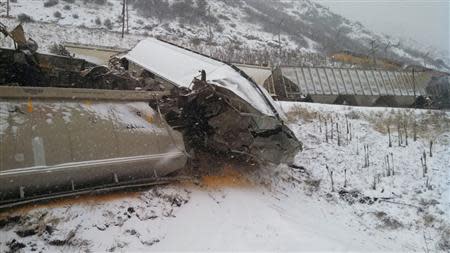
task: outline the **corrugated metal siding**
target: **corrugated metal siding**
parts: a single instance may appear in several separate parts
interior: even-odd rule
[[[305,95],[309,94],[314,95],[355,95],[378,96],[404,96],[425,95],[426,79],[423,73],[415,73],[414,80],[411,72],[376,70],[347,69],[337,68],[292,67],[291,67],[281,67],[282,74],[291,81],[298,86],[298,92]]]

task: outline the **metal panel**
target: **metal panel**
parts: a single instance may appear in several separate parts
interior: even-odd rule
[[[382,78],[383,79],[386,86],[387,92],[389,96],[393,96],[395,95],[395,91],[390,79],[386,71],[380,71]]]
[[[370,95],[372,94],[371,89],[368,83],[368,81],[365,75],[363,70],[358,70],[356,71],[360,81],[361,87],[362,85],[364,95]]]
[[[297,79],[299,82],[298,84],[300,88],[300,91],[304,94],[308,94],[308,90],[306,85],[306,81],[305,80],[302,72],[300,68],[296,68],[295,71],[296,71]]]
[[[258,84],[262,86],[264,85],[265,81],[269,78],[272,73],[272,72],[270,68],[257,66],[240,64],[233,64],[238,68],[243,71],[249,76]]]
[[[186,162],[183,138],[182,134],[169,128],[163,118],[148,105],[148,99],[138,98],[128,102],[115,96],[122,91],[101,90],[104,94],[94,101],[76,96],[86,93],[86,89],[42,88],[8,87],[9,94],[6,98],[0,90],[0,107],[15,108],[22,113],[16,113],[12,110],[5,110],[7,114],[2,116],[8,120],[10,126],[0,133],[0,193],[0,202],[13,195],[14,191],[24,185],[28,194],[60,191],[64,191],[72,179],[76,185],[109,184],[115,172],[125,181],[132,177],[150,178],[147,174],[164,176],[184,167]],[[35,94],[41,97],[31,98],[23,90],[43,91]],[[142,92],[135,91],[135,97],[142,96]],[[126,92],[123,96],[134,97],[132,93]]]
[[[282,75],[287,78],[291,80],[292,82],[297,83],[298,81],[296,77],[294,68],[286,67],[287,68],[282,68]]]
[[[409,94],[409,93],[406,87],[405,81],[402,76],[401,73],[402,72],[395,71],[392,73],[396,75],[395,76],[399,83],[401,90],[402,95],[404,96],[408,96]]]
[[[394,94],[397,95],[402,95],[401,87],[398,81],[395,77],[395,74],[391,71],[387,71],[387,76],[388,74],[389,79],[394,90]]]
[[[380,94],[381,95],[387,95],[388,93],[388,91],[386,85],[383,80],[381,76],[380,72],[375,70],[376,71],[373,71],[374,76],[375,80],[376,81],[379,88]]]
[[[342,75],[340,69],[332,69],[333,74],[335,78],[337,86],[339,87],[339,92],[340,90],[341,94],[349,94],[349,92],[352,92],[347,90],[345,83],[342,77]]]
[[[342,74],[341,76],[343,80],[348,95],[356,95],[355,89],[354,89],[352,81],[350,77],[350,75],[347,69],[341,69],[338,71]]]
[[[401,72],[396,71],[392,73],[396,75],[395,76],[398,81],[401,91],[402,95],[406,96],[409,95],[408,91],[406,87],[405,80],[404,81],[402,74],[401,76]]]
[[[373,95],[380,95],[380,93],[377,82],[376,81],[372,71],[368,70],[366,70],[365,72],[366,78],[367,76],[368,83]]]
[[[309,92],[309,94],[316,94],[316,93],[313,82],[311,77],[310,72],[308,68],[302,68],[302,72],[306,83],[307,88]]]
[[[323,68],[316,68],[317,73],[318,71],[318,76],[321,83],[321,84],[324,94],[328,94],[326,95],[332,94],[331,89],[330,91],[330,86],[329,86],[325,71]]]
[[[410,72],[403,72],[404,77],[408,85],[408,89],[410,89],[412,95],[413,93],[413,84],[411,74]]]
[[[405,87],[409,94],[409,95],[413,96],[414,94],[413,89],[413,85],[408,75],[408,72],[401,72],[401,74],[405,83]]]
[[[297,86],[298,86],[299,82],[297,78],[296,71],[295,73],[295,68],[289,67],[285,68],[283,68],[282,71],[283,76],[288,79]],[[286,89],[290,89],[286,92],[292,92],[292,89],[289,87],[285,87]]]
[[[345,90],[344,89],[340,90],[336,82],[335,77],[333,73],[333,70],[329,68],[326,68],[325,71],[328,81],[329,84],[331,88],[332,93],[335,94],[340,94],[344,93]]]
[[[364,95],[363,88],[361,85],[361,83],[357,74],[356,70],[348,70],[350,77],[351,81],[352,81],[356,96],[357,95]]]
[[[415,82],[414,84],[415,80],[413,78],[412,72],[408,72],[406,73],[409,84],[410,82],[411,89],[413,96],[416,95],[417,95],[417,90]]]
[[[277,96],[274,83],[274,79],[273,74],[271,74],[267,81],[264,83],[263,87],[267,89],[267,90],[271,96]]]
[[[321,84],[319,79],[318,74],[314,68],[308,68],[309,71],[311,76],[313,85],[314,85],[314,89],[316,94],[323,95],[324,93],[321,87]]]

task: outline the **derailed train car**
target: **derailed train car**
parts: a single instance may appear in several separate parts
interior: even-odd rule
[[[0,205],[11,201],[32,199],[38,195],[46,196],[52,193],[60,193],[78,192],[86,189],[132,182],[136,183],[145,178],[157,180],[161,177],[184,167],[187,159],[184,149],[183,139],[180,133],[171,129],[160,115],[148,105],[148,101],[157,99],[161,94],[150,92],[119,91],[61,88],[15,87],[0,86]]]
[[[131,50],[121,57],[121,62],[125,64],[128,69],[158,78],[167,84],[171,84],[179,90],[186,91],[178,99],[177,106],[165,106],[164,111],[166,118],[170,124],[183,130],[186,141],[189,146],[198,147],[227,153],[244,154],[263,160],[275,163],[290,162],[302,147],[301,143],[284,123],[285,117],[283,113],[265,89],[258,85],[246,74],[234,66],[210,57],[162,40],[150,38],[140,42]]]
[[[41,198],[50,198],[56,195],[74,194],[93,189],[156,181],[167,175],[184,167],[189,156],[201,148],[208,152],[240,155],[271,162],[289,162],[301,148],[301,144],[283,122],[283,116],[266,92],[258,87],[252,80],[229,65],[161,41],[151,39],[142,42],[119,61],[139,61],[140,48],[147,50],[142,59],[152,59],[139,65],[154,77],[166,82],[160,88],[148,90],[145,79],[120,67],[112,68],[91,65],[79,60],[66,57],[29,53],[22,50],[1,50],[2,63],[8,66],[0,72],[0,206]],[[198,70],[204,70],[208,78],[196,79]],[[24,78],[20,74],[25,72],[29,74]],[[162,53],[164,57],[157,56],[156,52]]]

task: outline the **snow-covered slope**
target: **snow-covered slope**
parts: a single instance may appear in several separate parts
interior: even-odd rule
[[[201,44],[217,45],[228,48],[225,54],[229,54],[235,49],[258,49],[263,54],[277,53],[280,46],[286,53],[316,53],[325,54],[344,50],[348,50],[358,53],[368,54],[371,47],[371,41],[375,41],[379,48],[377,55],[420,65],[424,63],[424,56],[429,67],[446,68],[442,63],[447,61],[445,55],[428,54],[415,49],[411,43],[398,43],[398,39],[371,32],[361,25],[333,13],[321,5],[305,0],[300,1],[282,0],[243,0],[237,1],[215,0],[208,1],[200,0],[130,0],[128,29],[131,34],[138,34],[164,37],[180,44],[190,43],[194,46]],[[21,14],[29,15],[34,21],[55,23],[61,25],[101,28],[118,32],[122,29],[121,20],[122,0],[19,0],[11,5],[11,15],[15,17]],[[287,60],[290,55],[283,55],[283,61]],[[436,61],[438,57],[444,61]]]
[[[77,252],[82,251],[188,251],[335,251],[430,252],[450,250],[450,113],[436,111],[383,108],[366,108],[287,102],[281,104],[290,119],[289,125],[304,143],[304,151],[297,155],[294,169],[285,165],[238,167],[233,162],[216,167],[208,163],[208,173],[200,176],[197,183],[187,182],[166,186],[162,186],[139,192],[114,194],[101,197],[83,197],[0,214],[0,252],[21,247],[25,250]],[[421,159],[426,152],[428,172],[424,175]],[[334,192],[326,165],[333,172]],[[364,164],[367,144],[369,157],[368,166]],[[433,140],[432,158],[429,153],[429,140]],[[399,146],[397,123],[403,139]],[[392,147],[389,147],[388,125],[390,126]],[[407,122],[408,146],[403,124]],[[385,156],[389,157],[389,173]],[[417,141],[413,140],[416,131]]]

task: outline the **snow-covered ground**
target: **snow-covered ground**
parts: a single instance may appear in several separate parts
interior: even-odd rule
[[[15,248],[24,250],[76,252],[85,250],[98,251],[225,251],[247,250],[252,251],[396,251],[410,252],[449,251],[450,244],[450,113],[437,111],[383,108],[369,108],[282,102],[282,107],[289,117],[289,125],[304,143],[304,151],[297,154],[294,165],[261,165],[251,169],[230,165],[211,169],[214,173],[200,176],[196,182],[185,182],[132,193],[122,193],[99,197],[86,197],[3,213],[0,219],[0,252]],[[407,123],[408,141],[406,146],[405,130],[402,123],[403,142],[399,146],[397,122]],[[428,172],[424,175],[421,159],[425,150]],[[369,162],[365,165],[365,144],[369,147]],[[334,191],[332,189],[330,176],[326,167],[333,171]],[[433,140],[432,158],[429,153],[429,140]],[[389,147],[388,125],[390,125],[392,147]],[[385,159],[389,157],[389,174]],[[416,131],[417,141],[412,140]],[[331,131],[331,118],[334,124]]]
[[[208,12],[218,21],[215,25],[204,21],[192,24],[184,20],[176,14],[171,13],[170,17],[161,20],[153,16],[145,16],[130,3],[127,39],[121,40],[119,34],[122,28],[121,16],[123,0],[93,1],[76,0],[72,1],[24,0],[11,1],[10,15],[14,20],[5,19],[6,2],[0,2],[0,21],[10,26],[11,22],[18,23],[17,16],[25,14],[30,17],[33,23],[26,23],[26,30],[45,52],[52,43],[73,42],[89,44],[130,48],[136,43],[136,39],[148,36],[155,37],[159,36],[179,44],[188,45],[192,48],[211,42],[204,51],[212,51],[223,50],[224,45],[229,47],[226,53],[231,54],[234,48],[257,50],[262,54],[275,50],[281,47],[288,52],[301,52],[306,59],[310,53],[317,54],[325,54],[330,44],[329,40],[337,40],[337,36],[344,36],[352,40],[355,45],[359,45],[368,49],[370,41],[377,40],[381,47],[398,44],[398,39],[371,32],[360,24],[344,18],[317,4],[307,0],[291,1],[281,1],[278,5],[273,2],[273,9],[262,10],[246,3],[251,1],[236,1],[212,0],[206,1]],[[429,52],[432,59],[438,58],[449,64],[448,54],[437,51],[428,46],[421,46],[409,39],[408,43],[391,49],[392,55],[419,65],[425,64],[420,52]],[[278,28],[266,28],[280,22],[277,16],[271,16],[275,10],[284,12],[288,18],[298,21],[293,26],[303,25],[297,28],[290,27],[288,32],[282,32],[278,35]],[[431,62],[426,66],[448,71],[444,66],[433,66]],[[330,26],[328,31],[312,29],[322,26]],[[171,5],[181,2],[199,2],[193,1],[170,0]],[[45,7],[46,2],[55,2],[56,4]],[[410,54],[408,48],[415,52],[415,55]],[[314,31],[318,34],[311,34],[308,30]],[[0,38],[0,45],[6,44]],[[351,51],[355,48],[347,48]]]
[[[224,18],[221,32],[214,30],[210,32],[207,24],[202,24],[197,26],[184,23],[176,19],[176,18],[162,22],[154,17],[144,17],[138,14],[137,10],[130,6],[129,13],[128,33],[132,35],[159,36],[170,38],[181,44],[189,43],[193,39],[199,39],[206,40],[212,36],[215,42],[221,44],[236,39],[245,42],[246,46],[253,48],[262,48],[267,46],[267,43],[278,43],[274,35],[263,31],[260,26],[244,22],[245,13],[239,9],[232,7],[221,1],[210,1],[209,4],[212,13],[220,13]],[[15,17],[21,14],[26,14],[31,17],[34,21],[47,23],[65,27],[69,26],[115,32],[117,33],[121,32],[122,26],[121,20],[122,0],[113,0],[107,1],[107,4],[102,5],[80,1],[75,1],[71,3],[65,1],[61,1],[56,5],[48,7],[44,7],[44,0],[20,0],[16,3],[12,3],[11,8],[11,16]],[[282,35],[283,41],[283,45],[287,48],[296,48],[297,46],[288,36]],[[111,22],[111,27],[107,28],[104,24],[107,19]],[[314,48],[305,48],[301,50],[316,52]],[[61,17],[54,17],[55,12],[60,12]],[[93,42],[94,45],[105,45],[98,42]],[[69,42],[77,42],[74,39]]]

